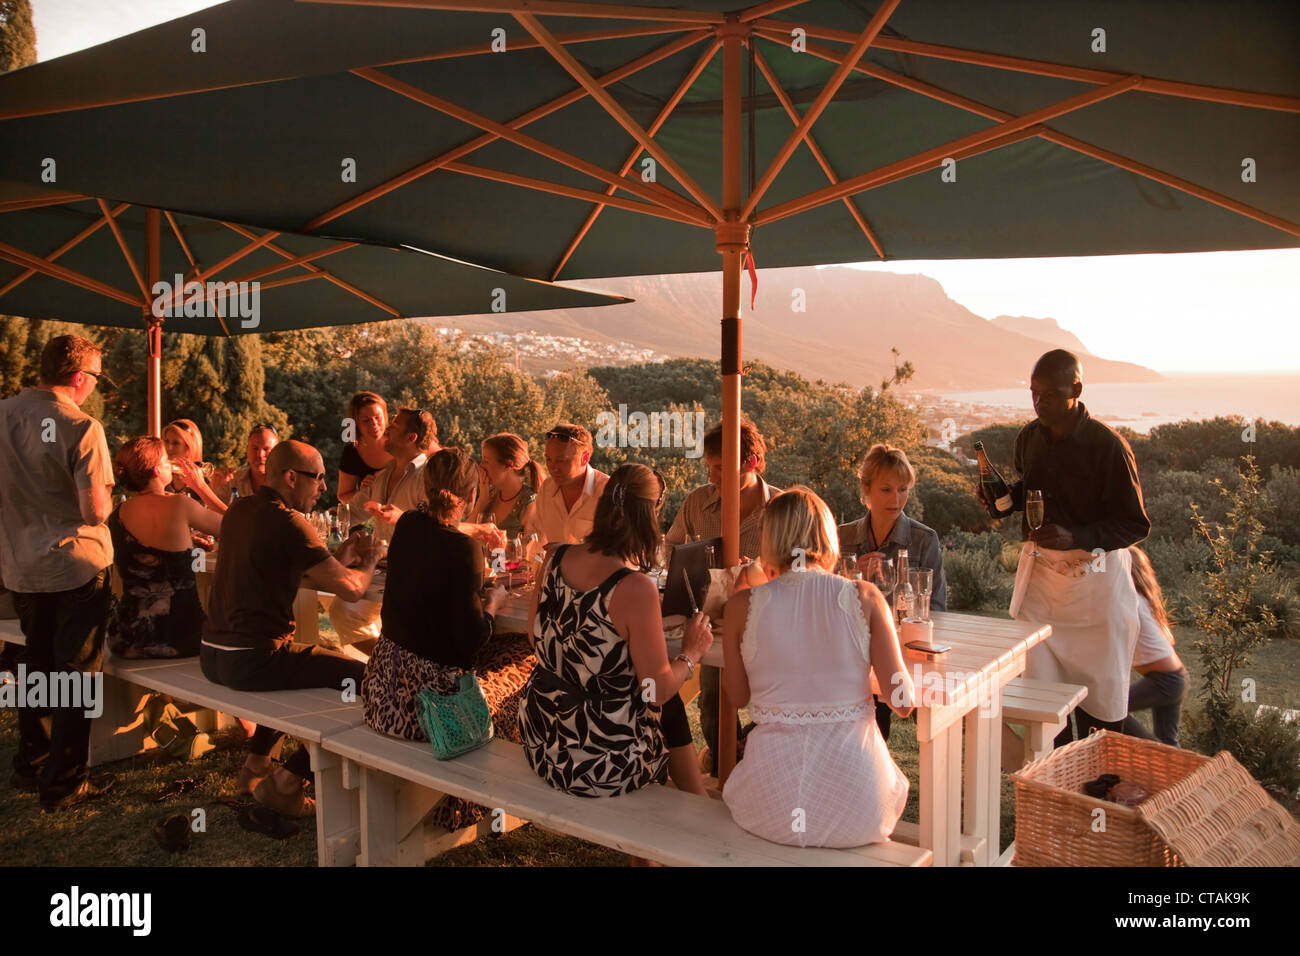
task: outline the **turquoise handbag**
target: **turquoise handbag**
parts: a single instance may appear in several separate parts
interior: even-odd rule
[[[418,717],[420,724],[431,744],[434,756],[441,760],[450,759],[483,746],[493,739],[494,731],[489,705],[475,674],[466,672],[459,677],[459,688],[455,694],[443,695],[427,687],[418,693]]]

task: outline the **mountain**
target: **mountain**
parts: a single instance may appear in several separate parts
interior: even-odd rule
[[[1077,336],[1060,326],[1056,319],[1019,316],[1000,315],[989,320],[994,326],[1031,338],[1040,340],[1081,355],[1091,355],[1091,352]]]
[[[937,281],[922,275],[863,271],[846,267],[769,269],[759,273],[756,306],[749,310],[750,281],[743,277],[743,357],[799,372],[807,377],[874,386],[893,372],[892,346],[917,367],[912,386],[918,389],[973,390],[1015,387],[1026,382],[1035,359],[1049,348],[1063,345],[1083,350],[1082,343],[1054,321],[1011,316],[988,321],[950,299]],[[719,351],[720,277],[717,273],[606,279],[573,285],[624,295],[637,300],[632,304],[594,309],[458,317],[454,324],[470,332],[535,330],[540,333],[628,344],[678,357],[717,357]],[[1085,369],[1089,383],[1159,381],[1158,373],[1139,365],[1089,356]]]

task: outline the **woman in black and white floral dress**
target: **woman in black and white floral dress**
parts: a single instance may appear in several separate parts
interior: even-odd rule
[[[658,512],[665,494],[661,477],[644,465],[625,465],[612,474],[598,503],[591,534],[582,544],[558,548],[545,569],[529,626],[538,662],[524,691],[518,720],[525,753],[532,768],[553,787],[579,796],[614,796],[662,781],[668,771],[680,789],[705,794],[685,711],[677,692],[713,642],[707,618],[697,614],[687,625],[682,654],[668,662],[656,583],[636,569],[650,565],[659,536]]]

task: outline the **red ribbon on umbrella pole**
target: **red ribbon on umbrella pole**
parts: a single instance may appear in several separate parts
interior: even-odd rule
[[[748,271],[751,281],[751,313],[754,309],[754,304],[756,296],[757,284],[757,277],[755,265],[751,250],[747,248],[745,252],[745,265]]]

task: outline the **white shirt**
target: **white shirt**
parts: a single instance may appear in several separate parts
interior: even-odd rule
[[[1172,656],[1174,652],[1170,636],[1158,622],[1148,601],[1139,593],[1138,602],[1139,630],[1133,661],[1134,667],[1141,667]]]
[[[377,472],[367,500],[383,505],[393,505],[403,513],[417,508],[426,501],[423,477],[423,471],[428,459],[426,454],[420,453],[406,465],[401,475],[394,479],[394,471],[397,465],[396,459]],[[396,522],[387,522],[375,516],[375,535],[382,540],[391,540]]]
[[[539,525],[545,543],[571,544],[581,542],[592,530],[597,503],[608,481],[609,476],[588,465],[582,493],[571,509],[566,508],[562,491],[553,478],[549,478],[544,482],[537,500]]]

